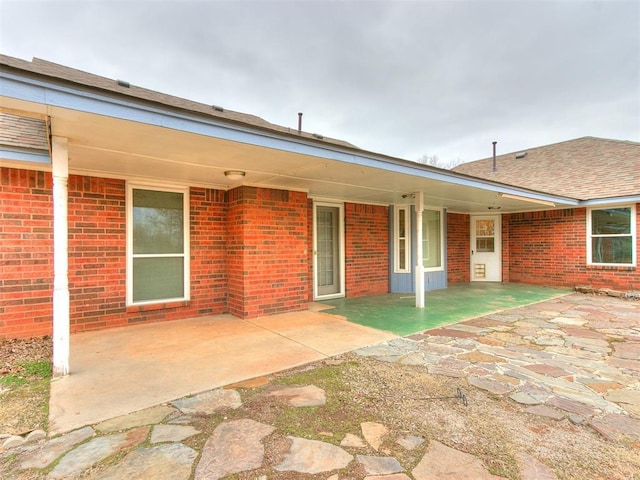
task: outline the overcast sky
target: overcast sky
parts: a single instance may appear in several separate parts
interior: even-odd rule
[[[303,130],[344,139],[364,149],[413,160],[425,155],[437,155],[442,162],[469,161],[490,156],[494,139],[500,154],[584,136],[640,141],[640,1],[326,1],[182,1],[0,0],[0,53],[28,60],[37,57],[147,88],[256,115],[276,124],[297,128],[297,112],[304,112]]]

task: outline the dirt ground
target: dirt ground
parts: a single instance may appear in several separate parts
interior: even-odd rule
[[[410,471],[419,461],[429,440],[436,440],[449,446],[479,456],[494,474],[513,479],[520,478],[514,457],[517,452],[526,452],[551,467],[559,479],[640,479],[640,444],[627,442],[609,442],[586,425],[574,425],[567,419],[556,421],[524,413],[523,407],[506,397],[496,396],[470,386],[464,380],[429,374],[421,367],[386,363],[352,354],[347,354],[335,359],[320,362],[274,375],[265,387],[240,389],[243,407],[223,414],[199,417],[195,426],[203,432],[186,442],[193,448],[200,450],[215,427],[225,419],[249,418],[275,426],[277,431],[265,440],[265,467],[248,475],[237,475],[232,478],[254,479],[267,474],[270,480],[283,480],[326,477],[277,472],[270,468],[281,461],[288,445],[287,434],[339,444],[346,433],[360,434],[360,422],[375,421],[388,426],[390,433],[378,454],[395,456]],[[313,384],[326,390],[327,404],[321,407],[295,409],[276,406],[267,396],[268,392],[284,385],[300,385]],[[44,339],[0,344],[0,356],[4,372],[19,373],[19,363],[50,356],[50,340]],[[22,402],[6,401],[11,390],[0,394],[0,433],[9,428],[24,431],[35,428],[33,421],[42,422],[36,414],[31,421],[24,414],[29,403],[28,394],[23,392]],[[407,435],[421,436],[426,440],[424,447],[411,451],[400,448],[395,440]],[[45,478],[32,470],[10,478],[27,479]],[[362,472],[348,471],[341,478],[363,478]],[[466,396],[467,406],[458,398],[432,398],[456,396],[458,388]],[[93,475],[107,465],[108,461],[95,468]]]
[[[40,338],[0,340],[0,434],[15,434],[22,435],[38,428],[46,430],[47,424],[49,392],[50,367],[52,360],[52,342],[49,336]],[[46,365],[46,372],[41,368],[28,368]]]

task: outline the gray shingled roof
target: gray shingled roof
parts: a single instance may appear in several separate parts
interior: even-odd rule
[[[0,112],[0,145],[45,151],[49,149],[46,123],[43,119],[31,118],[16,115],[8,113]]]
[[[459,165],[452,171],[542,192],[583,200],[640,195],[640,143],[591,137],[583,137],[577,139],[496,156],[497,171],[493,173],[493,157]],[[515,156],[520,156],[526,152],[522,159]]]
[[[131,97],[138,100],[159,104],[181,110],[204,115],[228,122],[243,125],[277,133],[292,134],[311,140],[352,148],[358,148],[348,142],[305,132],[298,134],[297,130],[270,123],[257,116],[228,110],[218,106],[204,104],[150,90],[113,79],[103,77],[36,58],[30,62],[5,55],[0,55],[0,68],[4,69],[8,67],[30,72],[48,77],[56,81],[61,81],[71,82],[82,86]]]

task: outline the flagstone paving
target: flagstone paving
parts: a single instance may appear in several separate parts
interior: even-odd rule
[[[268,464],[273,471],[304,475],[318,475],[327,480],[340,480],[344,470],[359,471],[365,480],[423,480],[437,478],[497,479],[480,458],[411,432],[392,432],[392,426],[379,422],[362,422],[356,430],[327,442],[283,435],[284,449],[277,463],[265,458],[265,441],[277,432],[277,427],[248,418],[228,419],[224,415],[243,406],[237,387],[209,391],[67,433],[54,439],[43,438],[43,432],[33,433],[29,438],[5,438],[0,453],[0,462],[11,456],[18,471],[31,470],[44,472],[47,479],[89,478],[93,480],[134,479],[221,479],[230,475],[247,474]],[[466,379],[471,388],[477,387],[521,406],[526,413],[558,420],[567,418],[575,424],[584,423],[610,442],[640,442],[640,307],[614,302],[609,309],[595,308],[586,296],[569,299],[560,298],[545,303],[546,311],[534,305],[412,335],[358,350],[354,353],[387,362],[422,366],[432,373]],[[273,402],[273,408],[321,408],[327,400],[325,391],[313,385],[284,387],[263,396],[263,401]],[[522,480],[555,479],[554,471],[526,452],[513,452]],[[204,416],[218,415],[217,426],[203,444],[185,444],[201,432],[196,427]],[[402,452],[417,451],[419,461],[403,466]],[[267,480],[270,476],[262,474],[247,478]],[[95,466],[106,460],[108,464],[91,473]],[[394,449],[388,449],[388,439],[395,439]],[[332,432],[317,432],[332,438]]]
[[[535,306],[528,306],[416,334],[358,350],[359,355],[371,356],[386,362],[401,362],[409,356],[413,365],[424,365],[429,372],[457,378],[466,377],[469,384],[497,395],[507,395],[515,402],[531,406],[525,410],[529,413],[557,419],[568,418],[573,421],[585,421],[607,439],[625,439],[636,442],[640,439],[640,310],[635,303],[611,302],[611,309],[607,311],[590,305],[592,297],[571,295],[571,299],[559,298],[544,303],[556,305],[557,310],[541,310]]]

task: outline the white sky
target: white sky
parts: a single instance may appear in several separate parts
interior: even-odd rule
[[[500,154],[585,136],[640,141],[640,1],[465,1],[328,1],[186,1],[0,0],[0,53],[28,60],[37,57],[147,88],[259,116],[279,125],[297,128],[298,112],[304,112],[303,130],[343,139],[365,149],[413,160],[425,155],[437,155],[442,162],[469,161],[490,156],[494,139]]]

